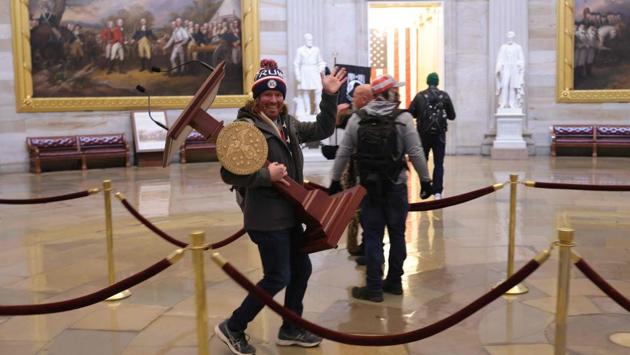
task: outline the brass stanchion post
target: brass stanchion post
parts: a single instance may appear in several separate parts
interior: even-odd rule
[[[565,355],[566,351],[566,341],[567,321],[569,301],[570,274],[571,268],[571,247],[573,246],[574,230],[567,228],[560,228],[558,231],[559,260],[558,267],[557,297],[555,321],[555,355]]]
[[[110,285],[115,283],[115,273],[113,247],[113,227],[112,216],[111,193],[112,189],[111,180],[103,180],[103,187],[104,200],[105,214],[106,238],[108,273],[108,280]],[[129,290],[125,290],[107,299],[106,301],[117,301],[128,297],[132,294]]]
[[[516,232],[516,219],[517,197],[518,174],[510,174],[510,198],[509,221],[509,236],[508,253],[507,274],[506,279],[512,276],[514,272],[515,246]],[[529,290],[524,284],[520,283],[509,290],[504,294],[509,295],[517,295],[527,293]]]
[[[204,269],[204,232],[195,232],[191,234],[192,260],[195,273],[196,305],[197,340],[198,346],[198,355],[209,355],[208,342],[208,331],[207,316],[206,295],[206,291]]]

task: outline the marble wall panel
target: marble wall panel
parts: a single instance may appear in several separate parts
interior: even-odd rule
[[[357,11],[357,1],[348,0],[344,1],[332,0],[325,0],[324,14],[338,14],[342,17],[332,16],[324,16],[324,39],[325,47],[322,54],[327,63],[332,66],[334,55],[336,55],[338,63],[362,65],[367,65],[367,56],[362,58],[359,54],[364,44],[367,48],[367,34],[362,30],[360,25],[364,11]],[[367,8],[367,5],[358,1],[359,5]]]
[[[451,90],[457,115],[456,123],[452,124],[456,129],[449,144],[455,144],[455,154],[480,154],[482,141],[486,130],[486,121],[490,114],[487,99],[489,91],[487,78],[488,72],[488,1],[474,1],[458,1],[455,7],[457,21],[447,26],[446,31],[456,31],[456,61],[453,69],[457,78],[466,78],[466,80],[457,80],[455,88]]]
[[[9,24],[3,24],[1,25],[0,26],[0,39],[7,39],[11,38],[11,25]]]
[[[11,52],[0,52],[0,63],[3,63],[0,66],[0,81],[12,81],[14,77],[13,64],[13,58]]]
[[[286,0],[260,0],[260,15],[261,21],[264,17],[264,21],[277,21],[286,22]]]

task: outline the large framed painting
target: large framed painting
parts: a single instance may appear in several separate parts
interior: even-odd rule
[[[138,110],[147,108],[147,95],[151,95],[151,105],[158,109],[182,108],[209,74],[208,69],[196,61],[202,61],[212,66],[222,61],[226,62],[226,74],[213,107],[238,107],[246,101],[257,68],[258,56],[258,0],[11,0],[13,25],[13,45],[15,76],[16,104],[18,112],[105,110]],[[136,90],[137,84],[145,88],[144,94]]]
[[[630,0],[558,0],[557,57],[557,101],[562,102],[630,102]]]

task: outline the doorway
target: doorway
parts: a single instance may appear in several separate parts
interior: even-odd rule
[[[444,88],[444,16],[443,3],[436,1],[374,1],[368,3],[368,29],[369,61],[372,68],[371,76],[372,80],[380,75],[389,74],[399,81],[403,81],[407,84],[400,90],[401,104],[406,109],[418,91],[426,89],[426,78],[429,73],[436,72],[440,77],[440,88]]]

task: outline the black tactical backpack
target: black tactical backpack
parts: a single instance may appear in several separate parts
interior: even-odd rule
[[[406,165],[402,154],[398,148],[398,136],[396,118],[403,111],[395,109],[389,116],[370,115],[364,110],[359,110],[357,114],[361,119],[359,123],[356,152],[354,158],[358,165],[360,184],[367,190],[368,196],[378,199],[383,198],[385,194],[396,181],[401,171]]]
[[[444,94],[439,91],[429,90],[423,94],[426,104],[426,108],[422,116],[422,121],[420,125],[420,134],[437,135],[443,133],[446,129],[447,114],[444,101],[445,101]]]

